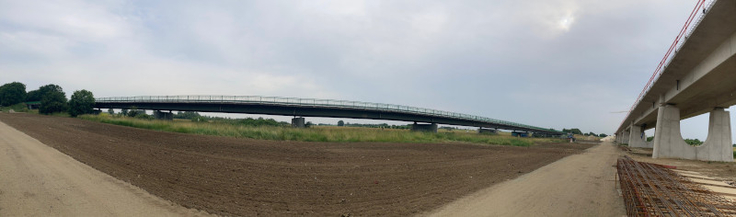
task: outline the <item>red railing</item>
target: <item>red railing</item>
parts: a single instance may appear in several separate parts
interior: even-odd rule
[[[682,38],[688,31],[690,25],[697,15],[702,8],[706,0],[698,0],[698,1],[684,25],[681,29],[679,33],[660,62],[652,75],[635,101],[630,108],[628,112],[626,117],[622,121],[620,126],[622,126],[633,110],[639,103],[644,95],[651,87],[651,86],[658,76],[661,75],[663,67],[664,67],[673,51],[675,50]]]

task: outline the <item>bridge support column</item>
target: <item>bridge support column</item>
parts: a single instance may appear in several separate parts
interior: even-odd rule
[[[415,122],[412,126],[411,129],[411,131],[415,131],[430,132],[436,133],[438,128],[436,123],[426,124],[419,124]]]
[[[292,119],[292,127],[299,128],[305,128],[306,126],[305,122],[305,118],[301,117],[296,117]]]
[[[710,112],[708,134],[706,140],[698,149],[696,155],[699,160],[734,162],[733,154],[732,139],[730,121],[730,112],[725,110],[724,108],[716,108]]]
[[[680,130],[680,115],[679,108],[672,105],[666,105],[659,108],[657,124],[654,140],[654,147],[653,158],[678,158],[709,161],[718,161],[733,162],[733,156],[731,137],[730,114],[722,108],[716,108],[710,112],[709,123],[708,136],[705,143],[699,146],[689,146],[682,138]]]
[[[497,130],[495,129],[489,129],[479,128],[478,131],[479,134],[497,134]]]
[[[621,139],[621,143],[623,144],[627,144],[629,143],[630,131],[629,129],[625,129],[622,133]]]
[[[628,144],[630,146],[628,147],[646,148],[652,148],[651,143],[647,143],[646,140],[646,133],[645,135],[641,126],[633,125],[631,125],[630,130],[630,135]]]
[[[163,112],[159,110],[154,110],[154,116],[156,119],[165,120],[173,120],[173,113],[169,111],[170,112]]]

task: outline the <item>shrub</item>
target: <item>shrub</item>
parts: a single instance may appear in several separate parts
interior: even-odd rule
[[[93,94],[89,91],[82,89],[84,90],[75,91],[72,96],[69,102],[69,114],[73,117],[83,114],[92,114],[95,101]]]

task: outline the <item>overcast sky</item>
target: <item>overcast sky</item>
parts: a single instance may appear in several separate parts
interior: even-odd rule
[[[627,113],[613,113],[628,110],[676,36],[697,0],[627,0],[605,1],[594,0],[454,1],[236,1],[41,1],[34,0],[12,1],[0,0],[0,83],[18,81],[26,84],[29,91],[50,83],[61,85],[69,96],[74,90],[88,89],[97,97],[112,96],[208,94],[225,95],[256,95],[340,99],[416,106],[477,115],[555,129],[579,128],[585,132],[613,133]],[[683,121],[683,137],[706,139],[707,115]]]

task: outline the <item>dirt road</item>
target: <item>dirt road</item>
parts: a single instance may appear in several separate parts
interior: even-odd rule
[[[27,135],[0,122],[0,216],[174,216],[202,214],[173,204],[152,195],[138,188],[96,170],[71,158]]]
[[[626,216],[625,209],[622,201],[614,187],[615,162],[619,154],[612,143],[607,142],[587,150],[582,154],[569,156],[515,179],[498,184],[465,197],[437,210],[430,216]]]

